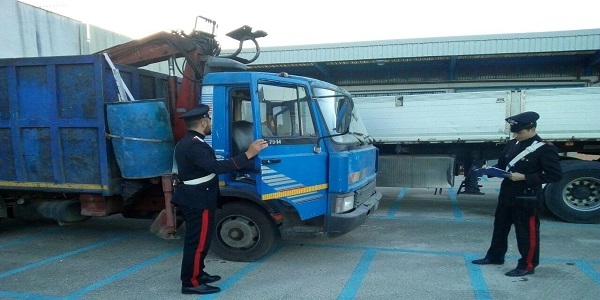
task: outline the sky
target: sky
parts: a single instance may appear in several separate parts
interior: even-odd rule
[[[558,1],[528,0],[479,1],[473,0],[362,0],[304,0],[300,1],[270,0],[103,0],[17,0],[87,23],[137,39],[161,31],[182,30],[187,33],[194,29],[196,19],[199,15],[216,21],[218,25],[216,32],[217,38],[223,49],[237,48],[237,42],[224,34],[245,25],[267,32],[268,36],[258,40],[261,47],[301,45],[420,38],[556,31],[586,29],[600,29],[600,0]],[[204,31],[211,30],[206,23],[200,22]]]

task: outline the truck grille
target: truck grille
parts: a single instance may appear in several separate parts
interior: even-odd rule
[[[375,193],[375,186],[376,188],[375,180],[373,180],[363,187],[359,189],[355,192],[355,204],[357,207],[361,205],[363,203],[371,196]]]

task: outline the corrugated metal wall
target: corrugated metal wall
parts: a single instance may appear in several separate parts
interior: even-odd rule
[[[14,0],[0,0],[0,58],[83,55],[91,54],[116,45],[132,40],[126,36],[91,25]],[[168,69],[166,64],[157,64],[144,68],[165,73]]]
[[[1,0],[0,5],[0,38],[2,47],[0,49],[0,58],[54,56],[90,54],[117,44],[131,40],[131,38],[93,26],[89,26],[89,42],[88,38],[88,26],[82,22],[13,0]]]

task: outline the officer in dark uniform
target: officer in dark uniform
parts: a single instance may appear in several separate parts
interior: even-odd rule
[[[508,245],[507,239],[512,225],[514,224],[518,248],[521,255],[516,268],[506,273],[507,276],[521,276],[533,274],[535,268],[539,263],[539,220],[537,212],[543,200],[542,184],[559,181],[563,177],[557,148],[549,142],[544,142],[536,133],[536,128],[539,115],[534,112],[525,112],[506,119],[514,138],[508,142],[495,167],[509,171],[501,184],[495,216],[493,234],[490,247],[485,257],[481,259],[473,260],[472,263],[481,265],[490,264],[500,265],[504,263]]]
[[[210,246],[213,233],[214,219],[214,212],[217,208],[219,195],[219,183],[217,174],[226,173],[252,165],[251,159],[267,146],[266,142],[261,139],[254,141],[246,152],[226,160],[217,160],[214,150],[204,140],[205,136],[210,135],[212,128],[211,118],[209,114],[209,106],[201,104],[180,117],[185,121],[187,129],[186,135],[176,144],[174,157],[178,171],[179,183],[176,188],[172,202],[182,214],[186,225],[186,229],[181,270],[182,294],[209,294],[219,292],[220,288],[207,284],[221,280],[220,276],[210,275],[204,271],[204,261]]]

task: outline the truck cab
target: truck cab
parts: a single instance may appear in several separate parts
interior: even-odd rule
[[[378,151],[370,141],[364,125],[354,107],[352,99],[346,91],[329,83],[303,77],[257,72],[220,72],[207,74],[203,80],[200,102],[211,106],[214,133],[205,140],[214,148],[218,158],[224,159],[244,152],[253,140],[263,138],[270,144],[254,160],[253,168],[243,169],[233,173],[220,175],[222,209],[217,210],[215,237],[212,249],[225,259],[237,261],[253,261],[267,254],[274,246],[277,237],[290,238],[296,236],[317,235],[336,236],[346,233],[359,226],[377,207],[382,194],[375,189]]]

